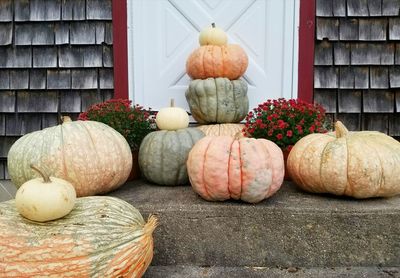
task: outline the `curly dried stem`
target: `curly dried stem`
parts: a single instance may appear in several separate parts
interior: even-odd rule
[[[50,183],[51,181],[48,175],[46,174],[41,170],[34,165],[32,163],[30,166],[31,170],[32,169],[38,173],[40,174],[43,179],[44,183]]]

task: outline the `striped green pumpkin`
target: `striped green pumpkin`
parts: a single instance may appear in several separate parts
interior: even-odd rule
[[[3,277],[124,277],[141,277],[151,262],[153,255],[153,241],[152,234],[156,226],[156,219],[152,215],[146,224],[139,211],[128,203],[118,198],[101,196],[78,198],[74,209],[66,217],[56,220],[43,223],[34,222],[26,219],[19,215],[15,208],[14,200],[0,203],[0,272]]]

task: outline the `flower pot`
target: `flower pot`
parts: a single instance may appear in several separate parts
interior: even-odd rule
[[[130,181],[138,179],[141,177],[141,173],[138,161],[138,156],[139,152],[138,150],[136,151],[132,151],[132,169],[128,178],[127,181]]]

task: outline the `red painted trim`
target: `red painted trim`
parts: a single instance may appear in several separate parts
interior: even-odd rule
[[[113,50],[114,72],[114,98],[129,98],[128,85],[128,58],[127,35],[127,0],[113,0],[112,3],[113,36]]]
[[[301,0],[300,3],[299,42],[299,53],[298,76],[298,98],[309,102],[313,102],[314,76],[314,56],[315,34],[315,0]]]

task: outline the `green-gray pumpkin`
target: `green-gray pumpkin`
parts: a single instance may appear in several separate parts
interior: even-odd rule
[[[179,185],[188,184],[189,182],[186,165],[189,152],[195,143],[204,136],[203,132],[196,128],[186,128],[172,131],[162,130],[149,133],[142,141],[139,151],[139,165],[142,173],[147,180],[160,185]]]
[[[192,80],[186,92],[186,98],[190,108],[193,118],[200,123],[237,123],[244,119],[248,112],[249,108],[249,101],[247,95],[247,83],[241,79],[235,80],[230,80],[226,78],[208,78],[203,80],[201,79]]]

